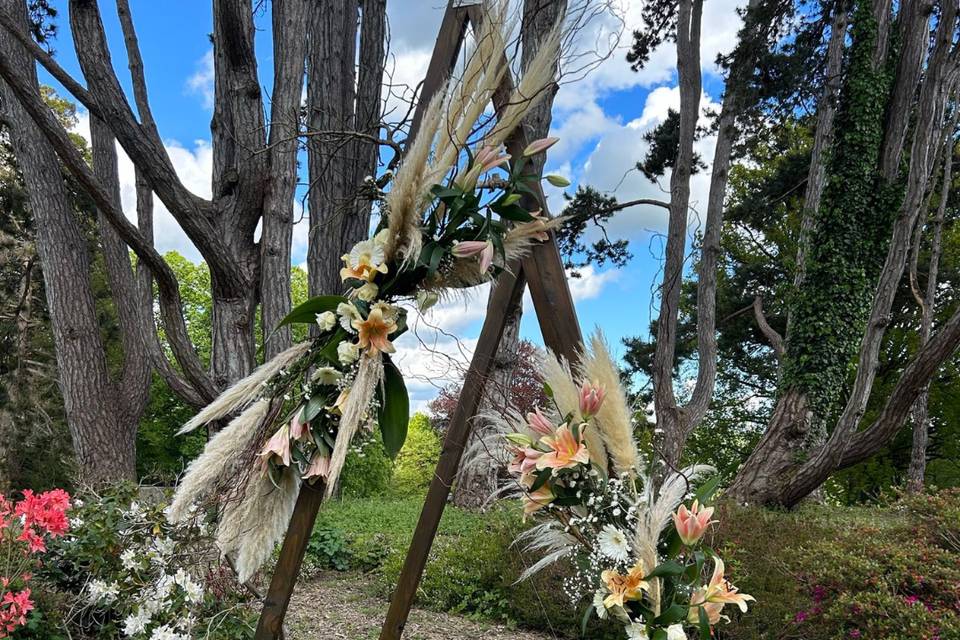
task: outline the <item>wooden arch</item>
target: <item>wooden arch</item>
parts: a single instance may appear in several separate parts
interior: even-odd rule
[[[478,410],[489,374],[509,317],[521,300],[525,287],[529,287],[545,346],[572,362],[577,358],[582,339],[571,295],[555,238],[552,231],[549,241],[536,245],[527,257],[510,265],[497,279],[487,307],[486,316],[472,360],[466,374],[457,407],[451,419],[437,466],[381,631],[380,640],[400,640],[464,450],[470,436],[471,423]],[[282,636],[283,622],[323,496],[324,486],[302,486],[263,606],[254,640],[276,640]],[[477,25],[482,18],[482,0],[449,0],[441,25],[416,110],[411,123],[410,140],[415,136],[427,105],[452,72],[462,47],[468,23]],[[525,127],[520,125],[506,141],[507,150],[515,158],[520,158],[529,141]],[[543,207],[543,214],[549,214],[537,179],[531,183],[537,193],[520,204],[529,210]],[[513,79],[508,72],[493,99],[494,110],[498,110],[513,88]]]

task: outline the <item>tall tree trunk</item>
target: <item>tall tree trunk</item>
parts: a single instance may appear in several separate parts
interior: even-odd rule
[[[788,358],[795,358],[787,393],[805,393],[812,382],[821,385],[816,407],[811,403],[813,420],[824,419],[838,389],[824,395],[822,385],[846,381],[845,367],[860,345],[853,387],[826,442],[804,460],[772,431],[795,434],[797,427],[773,421],[728,491],[740,501],[793,505],[815,489],[833,472],[871,456],[892,436],[921,388],[935,372],[938,357],[947,357],[953,344],[952,325],[921,350],[906,369],[879,418],[867,429],[858,431],[875,378],[881,341],[911,246],[912,232],[922,206],[944,124],[944,107],[956,82],[957,60],[951,53],[957,6],[945,5],[930,54],[926,56],[930,14],[919,3],[906,6],[900,20],[901,56],[884,123],[877,110],[876,92],[865,79],[878,72],[876,49],[885,40],[877,37],[876,19],[865,19],[863,9],[857,15],[847,103],[842,108],[845,120],[833,167],[837,171],[827,188],[830,218],[822,215],[816,234],[837,233],[826,238],[835,243],[845,234],[854,238],[849,254],[826,253],[817,242],[812,267],[819,269],[815,278],[809,270],[800,301],[805,318],[795,317],[795,329],[806,333],[806,345],[801,339],[788,344]],[[828,344],[816,345],[817,322],[835,332],[837,313],[843,314],[847,335],[840,338],[841,352]],[[905,190],[895,184],[907,126],[915,118]],[[862,273],[847,282],[837,281],[834,263],[855,257],[857,249],[865,253],[858,263]],[[874,179],[862,168],[864,159],[874,157],[872,147],[882,134]],[[851,324],[850,313],[836,303],[845,300],[859,301],[854,309],[863,309]],[[813,317],[816,299],[826,305]],[[896,215],[878,215],[896,206]],[[921,66],[925,71],[917,92]],[[877,120],[884,124],[878,135]],[[824,357],[832,360],[822,367]],[[882,265],[876,258],[885,255]]]
[[[368,234],[369,218],[355,208],[357,164],[355,140],[348,133],[354,130],[356,74],[355,68],[358,10],[357,0],[331,0],[315,6],[310,24],[307,79],[307,103],[309,186],[308,200],[310,220],[310,231],[308,251],[308,278],[310,295],[340,293],[343,287],[339,272],[341,265],[338,258]]]
[[[59,372],[59,383],[63,394],[67,418],[84,481],[97,484],[118,479],[133,479],[135,472],[134,431],[116,408],[122,406],[109,375],[92,293],[88,244],[76,219],[56,154],[6,83],[0,84],[0,98],[10,129],[11,141],[28,190],[29,202],[37,226],[37,248],[42,262]],[[0,33],[0,49],[39,92],[33,60],[12,37],[8,31]],[[18,18],[22,29],[27,30],[25,4],[20,0],[3,0],[0,9]]]
[[[306,0],[274,0],[271,6],[274,36],[274,86],[271,98],[271,118],[269,135],[270,161],[270,176],[265,196],[261,243],[261,271],[262,325],[265,359],[269,360],[290,345],[291,335],[289,326],[273,331],[291,308],[290,270],[295,191],[297,182],[297,165],[298,137],[300,130],[300,104],[304,75],[306,52],[306,40],[299,31],[306,22],[309,11]]]
[[[253,239],[256,226],[261,219],[267,186],[268,154],[261,152],[265,144],[265,126],[261,93],[254,50],[253,8],[251,0],[214,0],[214,113],[211,125],[213,156],[212,188],[215,212],[215,225],[234,259],[234,264],[228,273],[211,265],[212,313],[211,368],[215,384],[222,389],[248,374],[254,365],[256,348],[254,332],[255,312],[258,300],[257,273],[259,266],[259,255]]]
[[[948,200],[950,196],[954,147],[954,136],[960,110],[955,102],[954,114],[946,132],[946,139],[943,143],[941,189],[939,194],[940,198],[933,224],[927,279],[923,296],[918,299],[921,309],[921,319],[919,341],[921,348],[930,341],[936,307],[936,296],[940,256],[941,258],[943,228]],[[911,412],[912,426],[912,439],[911,456],[907,474],[907,490],[914,493],[921,492],[924,487],[927,449],[929,438],[929,397],[930,385],[927,384],[917,399]],[[910,278],[915,297],[919,286],[917,282],[917,260],[919,252],[920,232],[924,225],[918,222],[918,236],[911,262]]]
[[[518,362],[519,329],[522,317],[522,293],[525,287],[517,287],[518,294],[509,306],[509,316],[493,362],[493,366],[484,388],[484,394],[467,449],[491,435],[491,425],[484,424],[480,415],[502,413],[511,404],[513,380]],[[567,0],[525,0],[521,37],[522,44],[521,65],[524,69],[537,53],[542,38],[550,31],[557,19],[566,9]],[[485,467],[463,461],[457,475],[454,503],[463,508],[480,508],[496,490],[500,469],[494,464]],[[529,111],[522,125],[529,141],[545,137],[549,133],[555,89]],[[531,158],[531,175],[542,176],[545,154],[540,154]]]
[[[702,10],[702,0],[680,0],[678,5],[676,42],[678,79],[680,92],[680,128],[677,154],[670,181],[670,206],[662,284],[660,290],[660,309],[657,322],[656,341],[652,373],[657,426],[663,433],[659,452],[669,466],[675,466],[681,455],[685,441],[686,425],[673,388],[673,370],[676,352],[677,327],[683,271],[690,192],[690,177],[694,160],[693,147],[701,100],[700,37]]]

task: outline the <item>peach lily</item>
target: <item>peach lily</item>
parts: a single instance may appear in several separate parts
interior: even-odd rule
[[[528,493],[524,496],[524,518],[549,505],[556,497],[548,485],[545,484],[535,491]]]
[[[291,461],[290,438],[290,425],[284,425],[271,437],[259,455],[265,458],[265,461],[270,459],[271,456],[277,456],[280,460],[281,466],[289,466]]]
[[[715,624],[720,618],[720,612],[725,604],[736,604],[742,612],[747,612],[747,602],[755,600],[751,595],[739,593],[737,588],[724,578],[725,567],[723,561],[716,557],[714,571],[708,585],[697,590],[691,598],[691,607],[689,616],[692,623],[695,619],[698,615],[697,610],[701,605],[707,614],[711,624]]]
[[[357,318],[352,321],[352,325],[358,334],[358,341],[360,349],[367,349],[370,355],[375,355],[379,353],[395,353],[395,348],[388,336],[397,330],[396,316],[385,311],[383,307],[375,305],[370,311],[366,319]]]
[[[327,478],[329,471],[330,461],[329,457],[323,455],[319,452],[314,454],[314,455],[308,467],[301,478],[307,480],[317,478]]]
[[[680,505],[678,510],[673,516],[673,520],[678,533],[684,544],[693,545],[701,538],[707,529],[714,522],[710,519],[714,511],[713,507],[701,507],[696,499],[689,510],[685,505]]]
[[[310,436],[310,423],[301,420],[303,414],[299,410],[291,419],[289,426],[289,432],[292,439],[299,441]]]
[[[541,439],[542,443],[549,447],[550,451],[538,458],[536,465],[538,469],[550,468],[555,469],[573,468],[580,464],[586,464],[590,462],[589,452],[584,443],[582,431],[576,439],[568,425],[564,424],[557,428],[553,436],[546,436]]]
[[[490,146],[484,146],[476,153],[475,160],[480,169],[481,174],[491,170],[492,169],[507,163],[511,158],[510,154],[501,153],[501,149]]]
[[[606,570],[602,572],[601,577],[609,593],[603,601],[604,606],[609,609],[615,606],[624,607],[625,601],[640,600],[644,590],[649,589],[649,583],[642,579],[646,572],[642,561],[638,561],[625,576],[614,570]]]

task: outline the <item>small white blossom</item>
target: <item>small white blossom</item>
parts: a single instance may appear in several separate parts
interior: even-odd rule
[[[132,614],[126,617],[124,621],[124,627],[123,632],[126,636],[131,637],[144,632],[151,621],[151,614],[142,606],[137,609],[136,614]]]
[[[123,568],[129,570],[133,570],[139,567],[139,562],[136,557],[136,552],[132,549],[127,549],[122,553],[120,557]]]

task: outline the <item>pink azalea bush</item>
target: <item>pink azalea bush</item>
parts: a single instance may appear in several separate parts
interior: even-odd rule
[[[22,499],[16,502],[0,495],[0,558],[4,558],[0,567],[0,638],[6,638],[19,628],[26,625],[28,616],[34,608],[31,587],[33,569],[37,564],[39,555],[46,551],[48,542],[65,535],[69,528],[67,512],[70,508],[70,496],[61,488],[37,494],[30,490],[24,490]]]

